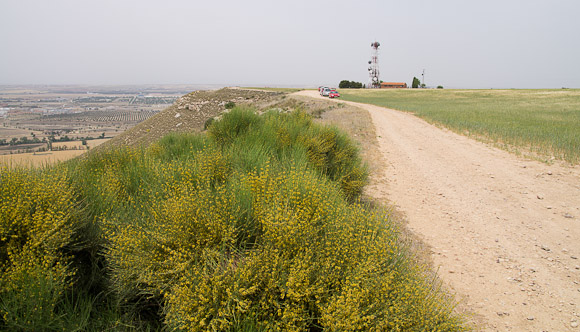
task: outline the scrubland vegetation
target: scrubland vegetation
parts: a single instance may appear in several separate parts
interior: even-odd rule
[[[420,90],[394,89],[392,90],[341,90],[342,98],[346,100],[373,104],[405,111],[409,111],[432,123],[439,124],[457,132],[495,143],[511,150],[515,147],[521,152],[533,154],[548,159],[552,157],[575,164],[580,163],[580,90]]]
[[[291,331],[464,331],[461,319],[453,313],[451,301],[438,288],[430,272],[414,263],[387,212],[364,205],[359,198],[368,174],[351,140],[335,128],[316,125],[302,112],[255,114],[252,110],[237,107],[210,125],[206,134],[172,134],[143,149],[121,148],[105,150],[52,167],[41,169],[0,169],[0,330],[95,330]]]

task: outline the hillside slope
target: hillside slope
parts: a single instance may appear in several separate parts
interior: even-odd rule
[[[225,88],[215,91],[196,91],[180,97],[174,104],[156,115],[117,136],[106,143],[99,146],[97,150],[121,146],[146,146],[171,132],[187,132],[203,130],[204,125],[207,120],[221,115],[225,110],[226,103],[231,102],[238,104],[254,104],[258,106],[274,103],[282,98],[283,93],[276,92],[230,88]]]

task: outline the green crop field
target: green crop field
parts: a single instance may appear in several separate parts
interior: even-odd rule
[[[580,163],[580,89],[554,90],[429,90],[413,89],[379,90],[365,90],[343,89],[340,97],[345,100],[372,104],[411,112],[431,123],[443,126],[460,133],[488,142],[493,142],[509,150],[537,156],[545,160],[553,158],[576,164]]]

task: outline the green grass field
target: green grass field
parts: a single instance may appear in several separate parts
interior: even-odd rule
[[[431,123],[444,126],[456,132],[494,143],[509,150],[540,157],[540,159],[548,160],[552,157],[574,164],[580,163],[580,89],[554,90],[432,90],[410,89],[385,90],[343,89],[340,97],[345,100],[372,104],[411,112]]]

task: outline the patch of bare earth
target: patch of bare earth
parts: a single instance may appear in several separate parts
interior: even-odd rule
[[[375,127],[383,167],[377,167],[368,192],[378,200],[389,201],[406,214],[408,228],[429,245],[433,263],[447,288],[458,297],[460,309],[474,313],[471,317],[477,329],[488,331],[579,331],[580,314],[580,170],[577,166],[549,165],[522,158],[446,130],[441,130],[410,114],[371,105],[339,101],[347,105],[359,107],[368,111]],[[302,91],[295,94],[304,97],[321,98],[316,91]]]
[[[283,97],[283,93],[257,90],[252,90],[232,88],[224,88],[216,91],[196,91],[180,97],[174,104],[161,112],[130,129],[115,137],[105,144],[101,145],[98,150],[120,146],[146,146],[173,132],[199,132],[203,130],[205,124],[209,119],[219,117],[226,109],[225,105],[230,101],[237,105],[250,104],[257,107],[264,106],[277,102]]]

